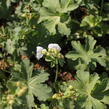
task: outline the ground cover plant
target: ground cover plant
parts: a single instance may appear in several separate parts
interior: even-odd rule
[[[107,0],[0,0],[0,109],[109,109],[109,1]]]

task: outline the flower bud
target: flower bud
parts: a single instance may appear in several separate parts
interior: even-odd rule
[[[74,87],[70,85],[69,88],[71,91]]]
[[[23,87],[23,88],[19,90],[19,91],[16,95],[20,97],[21,96],[26,92],[27,88],[28,87]]]
[[[58,50],[54,48],[53,50],[54,54],[58,54],[59,51]]]
[[[55,99],[61,99],[61,97],[59,93],[57,93],[53,95],[52,98]]]
[[[15,101],[14,100],[10,100],[8,103],[8,104],[13,105]]]
[[[14,100],[15,99],[15,95],[8,95],[6,99],[9,101],[10,100]]]
[[[19,82],[16,82],[16,86],[19,87],[21,86],[21,82],[17,81]]]
[[[44,55],[46,55],[47,54],[47,50],[45,49],[44,49],[40,52]]]
[[[50,56],[50,53],[48,51],[46,55],[49,56]]]
[[[26,13],[25,13],[20,16],[25,17],[26,17]]]
[[[8,104],[12,105],[15,101],[15,95],[8,95],[6,99],[7,99]]]

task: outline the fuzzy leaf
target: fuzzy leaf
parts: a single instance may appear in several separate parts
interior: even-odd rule
[[[96,40],[94,40],[94,38],[90,36],[87,38],[86,39],[86,43],[84,47],[79,41],[74,41],[73,40],[72,45],[75,50],[71,51],[66,54],[66,56],[68,59],[72,59],[74,62],[75,60],[78,61],[80,68],[81,68],[83,67],[80,67],[84,65],[88,67],[88,65],[91,69],[91,66],[96,66],[95,62],[98,62],[100,65],[105,67],[106,65],[105,60],[106,52],[104,48],[100,47],[99,46],[95,48]]]
[[[56,34],[56,27],[58,27],[59,34],[60,33],[64,35],[68,35],[70,34],[70,30],[68,26],[67,26],[69,22],[70,18],[69,16],[68,18],[69,13],[68,12],[76,9],[76,7],[77,9],[79,5],[81,1],[82,0],[77,1],[71,0],[54,0],[56,1],[52,0],[44,0],[43,5],[44,6],[40,9],[39,14],[40,12],[40,17],[38,22],[41,23],[39,22],[43,22],[44,25],[51,34]],[[63,19],[65,20],[62,20]]]
[[[96,16],[91,15],[87,16],[82,20],[82,21],[80,26],[83,27],[84,26],[95,27],[96,26],[101,22],[102,18],[100,16]]]
[[[44,101],[48,99],[50,97],[51,93],[51,89],[45,84],[44,83],[47,79],[48,81],[48,76],[50,75],[42,70],[36,75],[35,74],[38,72],[34,72],[34,76],[33,75],[33,64],[30,64],[30,61],[28,59],[24,59],[22,63],[21,62],[21,67],[18,67],[22,69],[18,70],[21,72],[16,72],[20,75],[16,75],[12,78],[16,79],[15,78],[17,79],[20,78],[19,80],[27,86],[28,90],[26,94],[26,98],[28,107],[30,109],[33,107],[34,107],[35,103],[34,102],[34,96],[38,98],[39,100]]]
[[[50,95],[51,89],[48,87],[46,87],[48,86],[41,83],[46,82],[44,81],[48,80],[48,76],[50,76],[46,73],[42,73],[38,75],[32,78],[31,77],[28,83],[29,89],[29,91],[35,96],[39,98],[37,99],[44,101],[48,98],[50,97]],[[43,92],[44,90],[44,94]]]
[[[78,95],[79,94],[77,98],[77,103],[75,107],[77,108],[75,109],[105,109],[106,107],[105,103],[106,104],[109,104],[108,99],[109,101],[109,79],[104,79],[101,81],[100,82],[100,78],[97,73],[95,73],[91,75],[90,76],[89,72],[85,71],[78,71],[77,74],[76,79],[77,80],[73,81],[73,85],[77,91]]]
[[[25,59],[24,61],[23,59],[23,66],[25,66],[23,70],[27,72],[27,77],[29,78],[27,78],[28,92],[29,93],[28,98],[32,100],[34,100],[33,97],[33,95],[37,97],[39,98],[37,99],[44,101],[48,98],[49,98],[51,90],[47,85],[43,84],[47,79],[48,81],[48,76],[50,75],[44,72],[40,73],[39,75],[33,76],[32,77],[33,66],[31,65],[30,64],[29,60]],[[43,92],[44,90],[44,94]]]

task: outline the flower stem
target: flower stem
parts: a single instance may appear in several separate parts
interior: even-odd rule
[[[56,65],[56,70],[55,81],[56,83],[58,76],[58,62]]]

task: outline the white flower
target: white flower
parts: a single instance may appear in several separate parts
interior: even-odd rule
[[[43,57],[42,51],[44,48],[40,46],[37,46],[36,49],[36,57],[38,60]]]
[[[59,51],[61,51],[61,47],[59,45],[55,43],[52,43],[48,45],[48,49],[54,48],[58,50]]]

